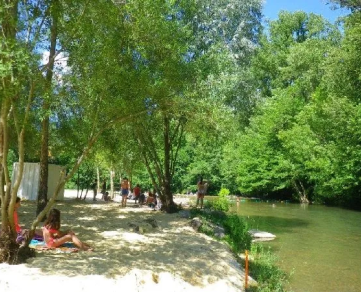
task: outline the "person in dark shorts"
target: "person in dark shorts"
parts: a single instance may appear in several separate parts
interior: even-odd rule
[[[124,177],[121,182],[121,192],[122,198],[121,205],[122,207],[126,207],[126,204],[129,192],[129,182],[127,178],[128,177]]]

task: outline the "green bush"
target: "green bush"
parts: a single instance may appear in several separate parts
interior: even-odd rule
[[[250,261],[249,265],[250,275],[256,280],[258,284],[256,287],[252,287],[249,291],[262,292],[282,292],[286,291],[284,287],[288,281],[287,274],[277,267],[276,263],[277,259],[272,253],[269,248],[267,250],[263,245],[257,244],[252,245],[251,253],[254,257],[254,261]]]
[[[211,224],[207,221],[203,221],[201,227],[200,225],[199,231],[209,236],[213,236],[214,234],[214,229]]]
[[[211,201],[206,201],[204,205],[204,208],[213,210],[217,211],[228,212],[230,207],[230,205],[229,201],[227,197],[228,196],[230,192],[228,189],[224,188],[222,188],[219,193],[218,196],[218,198]]]
[[[212,202],[212,209],[216,211],[220,211],[225,212],[229,211],[230,205],[230,204],[227,198],[225,197],[220,197],[216,199]]]
[[[244,219],[235,214],[225,214],[223,211],[217,210],[210,212],[203,212],[197,209],[193,209],[191,212],[191,217],[200,217],[202,220],[202,225],[200,231],[208,235],[213,235],[213,229],[212,233],[208,222],[224,227],[226,235],[223,240],[227,241],[231,248],[235,253],[243,252],[250,249],[252,237],[248,232],[248,227]]]
[[[219,193],[218,196],[221,198],[223,198],[229,195],[230,193],[229,189],[225,188],[222,188]]]
[[[243,252],[250,249],[252,237],[248,232],[248,227],[245,221],[239,216],[235,214],[227,216],[223,224],[227,234],[225,238],[230,245],[232,249],[235,253]]]

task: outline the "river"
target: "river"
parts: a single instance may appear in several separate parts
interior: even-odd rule
[[[292,273],[287,291],[302,292],[361,292],[361,212],[317,205],[305,205],[285,203],[270,203],[241,200],[238,208],[234,205],[234,209],[241,216],[246,216],[251,228],[262,230],[275,234],[277,238],[273,241],[267,242],[262,244],[269,246],[279,259],[279,267],[287,273]]]

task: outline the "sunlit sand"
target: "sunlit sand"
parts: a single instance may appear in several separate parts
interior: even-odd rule
[[[195,232],[189,225],[189,219],[182,218],[177,214],[168,214],[135,205],[133,201],[128,201],[127,208],[121,208],[117,198],[115,202],[107,202],[87,200],[79,202],[74,200],[74,192],[66,191],[66,201],[58,202],[56,206],[62,213],[62,229],[71,228],[80,238],[96,249],[91,252],[82,252],[67,254],[52,251],[38,252],[36,257],[21,265],[12,266],[0,263],[0,292],[21,291],[25,289],[49,289],[53,292],[60,291],[94,291],[100,289],[104,291],[168,291],[231,291],[242,291],[244,284],[244,274],[242,266],[237,262],[227,246],[203,234]],[[19,212],[20,223],[28,226],[35,213],[35,202],[24,202]],[[154,219],[158,226],[154,228],[144,220]],[[187,199],[175,197],[175,201],[186,203]],[[135,231],[134,225],[139,226],[139,231]]]

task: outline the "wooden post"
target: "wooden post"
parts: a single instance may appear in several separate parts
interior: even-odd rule
[[[248,250],[246,250],[245,253],[245,289],[249,288],[248,287]]]

